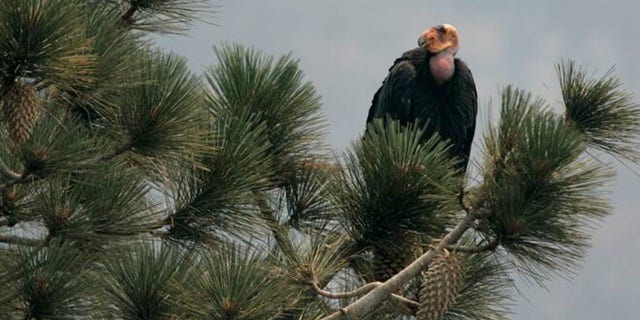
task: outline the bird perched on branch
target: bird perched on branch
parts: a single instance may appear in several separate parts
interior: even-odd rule
[[[367,124],[378,118],[397,120],[403,125],[415,123],[424,129],[423,141],[430,139],[434,134],[438,134],[442,140],[447,140],[451,144],[449,154],[459,160],[458,169],[466,170],[475,129],[475,122],[477,111],[477,93],[472,75],[466,64],[455,57],[459,49],[459,38],[456,28],[446,23],[429,28],[421,34],[418,40],[419,47],[405,52],[400,58],[396,59],[382,85],[375,94],[367,118]]]

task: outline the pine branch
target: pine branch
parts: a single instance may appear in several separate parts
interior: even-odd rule
[[[43,174],[35,175],[30,173],[26,171],[21,174],[11,170],[0,158],[0,173],[7,178],[13,180],[11,181],[0,185],[0,190],[3,190],[15,184],[27,183],[46,178],[49,174]],[[100,156],[95,158],[92,162],[97,163],[110,160],[122,154],[130,149],[131,144],[126,144],[122,146],[114,149]]]
[[[279,277],[272,276],[273,265],[269,258],[265,257],[264,252],[250,247],[241,247],[232,243],[218,245],[217,247],[195,253],[200,255],[194,257],[192,276],[188,283],[189,289],[195,294],[180,295],[176,296],[176,302],[187,316],[179,318],[200,319],[236,319],[245,314],[251,315],[251,319],[269,319],[280,312],[286,305],[288,298],[293,296],[291,290],[282,284]]]
[[[155,242],[150,241],[128,246],[119,250],[113,251],[107,258],[100,281],[105,290],[104,298],[111,308],[114,316],[118,315],[125,318],[129,315],[144,314],[147,318],[160,319],[173,318],[171,305],[179,294],[175,291],[184,285],[193,264],[189,263],[189,255],[179,247],[169,243]],[[174,299],[167,299],[167,297],[174,297]]]
[[[601,76],[597,76],[587,71],[586,67],[577,65],[573,60],[562,60],[556,67],[556,71],[560,84],[565,111],[565,118],[568,123],[580,131],[584,136],[589,146],[630,161],[636,162],[640,161],[640,154],[638,150],[638,138],[640,134],[640,105],[634,102],[631,93],[621,89],[621,83],[618,77],[613,74],[613,67]]]
[[[74,91],[90,86],[93,80],[95,57],[91,52],[91,39],[85,38],[84,9],[82,2],[78,1],[55,0],[39,1],[0,1],[0,44],[3,53],[0,57],[0,73],[6,79],[16,78],[25,76],[36,81],[41,81],[55,85],[56,89]]]
[[[99,159],[107,160],[125,152],[130,152],[132,161],[146,164],[150,166],[183,163],[209,155],[213,152],[207,127],[208,117],[202,104],[199,80],[188,69],[185,59],[173,54],[164,54],[158,51],[144,53],[140,58],[139,74],[134,73],[128,80],[137,84],[122,89],[120,103],[110,116],[106,117],[105,131],[115,142],[116,148]]]
[[[64,172],[79,172],[90,168],[97,164],[96,159],[92,158],[95,153],[102,152],[104,145],[97,139],[87,139],[91,134],[86,129],[85,125],[70,113],[63,110],[51,110],[43,115],[27,141],[23,142],[15,152],[24,169],[19,178],[10,180],[0,184],[0,190],[19,184],[28,184]],[[0,161],[0,167],[7,165]]]
[[[410,308],[411,312],[415,313],[421,305],[419,303],[413,300],[407,298],[400,295],[395,294],[391,294],[392,299],[397,301],[398,302],[402,303]]]
[[[501,120],[490,129],[485,137],[485,164],[483,168],[483,183],[477,190],[476,199],[492,212],[485,216],[478,231],[488,239],[500,239],[502,251],[499,256],[507,256],[510,263],[538,283],[554,274],[573,273],[589,245],[589,230],[594,223],[613,212],[603,193],[602,186],[613,177],[613,172],[604,165],[584,156],[587,148],[583,134],[573,126],[568,126],[565,119],[550,111],[545,102],[522,90],[507,86],[502,93]]]
[[[182,34],[186,31],[196,22],[202,22],[213,25],[216,25],[211,21],[214,17],[216,5],[207,0],[174,0],[170,1],[164,0],[127,0],[129,7],[120,17],[121,21],[127,26],[135,29],[153,32],[172,34]]]
[[[12,180],[3,184],[0,184],[0,191],[17,184],[29,183],[46,178],[50,174],[42,174],[36,175],[32,174],[27,171],[20,174],[11,170],[0,158],[0,174]],[[125,152],[129,149],[129,146],[124,146],[119,148],[114,149],[107,153],[94,159],[94,162],[108,161]]]
[[[13,180],[10,181],[2,184],[0,184],[0,191],[2,191],[16,184],[20,184],[29,183],[41,178],[43,177],[41,177],[33,174],[28,171],[24,171],[21,175],[19,179]]]
[[[332,299],[342,299],[354,297],[366,294],[367,293],[383,284],[382,282],[377,281],[368,283],[354,290],[346,292],[334,293],[324,290],[318,286],[317,281],[313,281],[312,284],[315,291],[320,295]]]
[[[331,189],[336,207],[340,209],[342,223],[346,225],[349,235],[356,242],[363,245],[377,244],[385,246],[398,241],[392,236],[395,230],[403,230],[417,234],[440,234],[453,218],[452,213],[458,209],[459,178],[454,174],[452,159],[446,156],[446,145],[436,138],[425,143],[421,142],[422,132],[418,127],[405,127],[394,121],[387,123],[376,121],[366,137],[352,146],[348,152],[344,154],[345,160],[344,170],[335,181]],[[404,266],[410,260],[400,263]]]
[[[466,215],[456,226],[453,230],[446,235],[437,245],[412,263],[400,272],[382,284],[354,302],[328,316],[320,320],[335,320],[342,319],[346,320],[360,317],[377,305],[381,303],[402,286],[420,274],[420,272],[426,269],[433,258],[435,258],[446,246],[459,240],[467,229],[472,225],[474,219],[473,215]]]
[[[357,289],[350,291],[346,292],[334,293],[324,290],[318,286],[317,282],[313,280],[312,284],[316,292],[320,295],[327,298],[334,299],[342,299],[354,297],[364,294],[382,285],[384,283],[377,281],[368,283],[364,285]],[[409,299],[397,294],[391,294],[392,299],[407,305],[413,309],[419,308],[419,303],[410,299]]]
[[[10,169],[2,159],[0,159],[0,174],[5,177],[12,180],[17,180],[22,179],[23,175],[14,171]]]
[[[7,304],[3,304],[3,318],[18,319],[69,319],[92,318],[104,318],[104,314],[98,316],[102,308],[96,297],[96,287],[89,284],[96,282],[95,274],[86,259],[86,252],[82,252],[68,245],[53,241],[49,246],[29,249],[19,248],[5,266],[11,270],[11,276],[3,278],[4,288],[12,288],[7,292],[6,296],[14,295],[15,297],[8,305],[15,305],[19,307],[12,310],[13,317],[7,311]],[[28,303],[19,303],[23,301],[28,301]]]

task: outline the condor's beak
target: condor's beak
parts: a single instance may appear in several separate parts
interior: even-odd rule
[[[418,39],[418,41],[417,42],[419,47],[424,47],[426,42],[424,36],[425,35],[421,35]]]

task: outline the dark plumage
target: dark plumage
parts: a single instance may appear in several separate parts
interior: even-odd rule
[[[423,36],[428,40],[420,39],[421,46],[406,52],[395,61],[382,85],[375,94],[367,118],[367,124],[378,118],[388,118],[398,120],[404,126],[415,122],[425,130],[423,140],[427,140],[437,133],[443,140],[447,140],[451,143],[450,155],[460,160],[459,169],[466,170],[474,134],[477,109],[477,93],[472,75],[466,64],[457,58],[453,58],[458,49],[457,33],[451,25],[441,25],[430,29]],[[442,29],[449,27],[454,43],[445,47],[443,38],[439,38],[447,35]],[[430,49],[434,35],[440,42],[437,53]]]

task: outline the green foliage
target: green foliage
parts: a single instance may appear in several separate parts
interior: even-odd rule
[[[190,26],[195,22],[200,21],[208,22],[211,14],[215,13],[215,6],[211,5],[209,0],[105,0],[113,6],[121,8],[122,13],[121,18],[125,24],[139,30],[161,33],[180,34],[188,31]]]
[[[638,143],[640,136],[640,106],[633,102],[631,94],[622,90],[620,80],[612,74],[613,68],[598,78],[593,77],[583,68],[576,66],[575,61],[562,61],[556,68],[563,96],[566,119],[583,134],[589,146],[623,158],[636,162],[640,160],[639,147]]]
[[[196,170],[173,178],[178,183],[168,185],[172,187],[171,195],[175,205],[170,215],[171,224],[170,228],[171,236],[177,239],[196,241],[209,240],[218,240],[228,234],[244,237],[250,236],[261,229],[264,224],[260,218],[258,208],[252,204],[253,192],[265,190],[270,187],[270,158],[266,156],[267,143],[263,132],[259,126],[247,132],[246,127],[255,127],[255,122],[249,118],[233,120],[219,118],[213,124],[214,137],[213,146],[217,152],[203,160],[207,170]]]
[[[97,302],[94,298],[90,289],[86,283],[92,280],[90,274],[85,267],[87,265],[81,252],[67,246],[61,246],[59,242],[47,247],[29,250],[20,249],[15,253],[13,261],[6,261],[0,266],[3,279],[1,283],[2,289],[2,301],[0,309],[4,319],[46,319],[59,320],[88,319],[95,314]]]
[[[44,114],[37,124],[29,139],[20,145],[17,151],[17,158],[26,173],[42,177],[63,172],[87,170],[94,165],[93,158],[97,154],[104,151],[107,147],[105,143],[85,129],[82,123],[68,114],[53,110]],[[11,153],[10,146],[5,144],[0,148],[7,148],[6,153]]]
[[[291,170],[292,162],[299,162],[309,158],[322,145],[319,140],[323,135],[324,120],[320,113],[320,99],[311,83],[303,81],[303,74],[295,60],[288,54],[277,59],[254,49],[248,49],[238,45],[222,45],[215,49],[219,64],[209,69],[206,74],[210,89],[208,100],[211,111],[215,117],[242,117],[247,114],[255,116],[258,123],[264,123],[270,144],[269,152],[274,158],[275,172],[281,175]]]
[[[374,130],[369,130],[369,134],[353,145],[344,156],[346,160],[344,171],[335,181],[333,199],[336,207],[340,212],[343,225],[354,241],[365,247],[377,243],[391,242],[394,234],[401,230],[406,230],[438,236],[452,217],[451,212],[455,205],[459,182],[454,167],[454,162],[446,154],[446,144],[434,137],[421,145],[421,131],[411,127],[401,127],[395,121],[384,124],[380,121],[374,124]]]
[[[216,249],[207,250],[200,253],[192,284],[195,289],[189,294],[184,295],[178,302],[186,314],[193,319],[219,319],[258,320],[269,319],[279,313],[280,309],[293,295],[280,282],[273,272],[266,257],[255,250],[250,248],[243,248],[231,245],[224,245]]]
[[[288,182],[282,188],[278,195],[277,200],[279,206],[276,212],[281,213],[278,220],[285,221],[285,224],[303,232],[325,231],[330,228],[329,226],[336,218],[329,196],[330,191],[328,190],[331,182],[333,168],[316,167],[314,162],[305,162],[297,170],[289,173],[285,180]]]
[[[104,260],[102,280],[101,284],[104,288],[105,304],[109,310],[110,317],[127,320],[166,319],[174,319],[175,313],[173,306],[180,286],[188,278],[190,265],[185,253],[164,243],[154,242],[147,242],[136,245],[131,244],[114,251]]]
[[[316,235],[310,237],[305,241],[297,240],[299,241],[290,240],[287,246],[279,246],[280,251],[276,256],[280,260],[278,264],[281,268],[282,275],[281,276],[300,296],[300,298],[311,298],[316,294],[311,283],[315,282],[318,286],[323,287],[329,283],[335,275],[345,268],[347,264],[348,253],[346,249],[344,238],[336,238],[320,235]]]
[[[344,269],[347,265],[347,261],[349,257],[348,245],[344,237],[338,238],[320,234],[315,234],[308,237],[292,236],[283,243],[279,242],[274,254],[277,273],[281,281],[281,285],[292,293],[292,297],[287,301],[281,314],[284,315],[280,319],[319,319],[321,314],[325,314],[331,309],[327,301],[317,299],[317,293],[314,288],[314,283],[322,289],[329,286],[334,287]]]
[[[82,1],[70,0],[6,0],[0,2],[0,75],[2,79],[2,86],[9,85],[19,77],[32,79],[40,83],[52,84],[59,88],[71,90],[87,85],[93,80],[93,71],[94,57],[90,51],[91,41],[84,37]]]
[[[126,236],[132,236],[151,231],[158,218],[154,214],[153,208],[149,207],[145,197],[150,188],[141,182],[140,175],[136,175],[133,170],[120,170],[103,173],[94,172],[82,175],[76,175],[52,179],[42,186],[35,199],[35,207],[33,211],[40,214],[48,231],[48,238],[59,238],[75,241],[82,245],[104,246],[108,241],[118,240]]]
[[[496,127],[492,127],[485,138],[485,155],[484,182],[481,188],[479,202],[487,208],[487,219],[481,230],[489,238],[497,240],[515,260],[509,259],[536,279],[543,278],[548,271],[572,271],[588,246],[586,228],[596,220],[612,211],[598,190],[611,176],[611,172],[600,163],[582,156],[586,148],[580,132],[566,125],[562,118],[543,109],[541,100],[534,100],[528,93],[508,87],[503,91],[501,121]]]
[[[102,1],[84,7],[84,26],[87,39],[91,39],[92,51],[95,56],[94,80],[88,85],[75,92],[69,92],[52,90],[50,96],[54,100],[61,100],[58,107],[71,109],[82,118],[94,125],[99,125],[99,121],[109,110],[119,107],[122,90],[130,86],[133,76],[139,73],[138,55],[140,54],[142,42],[139,35],[129,32],[125,32],[121,26],[115,22],[121,17],[117,9],[107,6],[99,5]]]
[[[145,31],[180,34],[214,8],[201,0],[1,0],[0,5],[0,105],[6,126],[0,131],[0,207],[0,317],[10,319],[318,319],[359,298],[364,292],[343,294],[336,300],[326,294],[357,289],[378,271],[370,265],[382,262],[401,268],[429,247],[429,241],[443,237],[463,215],[474,215],[475,222],[459,244],[465,283],[453,305],[440,319],[506,319],[515,270],[540,282],[553,273],[572,272],[588,246],[589,227],[612,211],[600,190],[613,173],[586,155],[589,147],[634,161],[639,159],[636,145],[640,127],[640,110],[610,72],[596,79],[570,61],[557,66],[566,112],[563,118],[549,111],[546,102],[509,86],[503,91],[500,121],[485,136],[481,180],[464,199],[470,207],[459,206],[462,181],[454,160],[447,155],[447,144],[435,137],[424,143],[419,128],[379,121],[332,164],[326,155],[320,97],[291,54],[278,57],[238,44],[218,46],[214,51],[219,62],[206,70],[204,82],[188,70],[186,59],[157,50]],[[410,310],[391,298],[359,315],[371,319],[411,318],[397,313]],[[393,291],[413,300],[420,284],[417,278]],[[30,132],[11,142],[11,127]],[[22,84],[27,90],[5,90]]]
[[[126,152],[137,163],[169,163],[180,162],[190,159],[198,159],[210,152],[211,148],[205,141],[206,133],[204,126],[206,120],[202,106],[199,80],[189,72],[184,58],[158,52],[149,52],[147,56],[139,57],[140,78],[135,76],[129,80],[130,85],[121,94],[120,107],[105,115],[106,120],[105,129],[117,143],[113,156]]]

